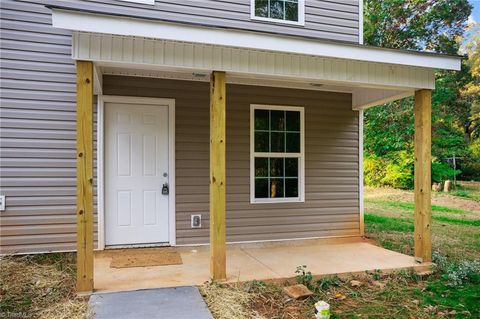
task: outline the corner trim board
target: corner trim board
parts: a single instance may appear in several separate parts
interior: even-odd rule
[[[364,118],[364,111],[359,109],[359,116],[358,114],[359,120],[359,219],[360,235],[363,236],[365,235],[364,214],[364,187],[363,156],[363,146],[364,138],[363,134]]]

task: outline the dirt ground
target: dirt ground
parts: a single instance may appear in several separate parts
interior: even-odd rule
[[[333,318],[393,318],[398,319],[443,318],[480,318],[480,247],[480,202],[474,199],[480,187],[472,193],[462,194],[473,198],[468,198],[441,193],[433,193],[432,203],[434,207],[433,214],[432,237],[435,261],[437,266],[433,275],[423,276],[410,272],[399,272],[387,275],[375,272],[356,277],[339,278],[334,276],[315,281],[311,279],[307,266],[306,273],[298,277],[298,281],[306,284],[315,293],[312,297],[298,301],[287,297],[282,291],[285,284],[271,284],[257,281],[232,285],[204,285],[210,290],[209,295],[227,296],[232,290],[243,295],[241,305],[235,303],[234,298],[227,301],[216,298],[205,298],[216,319],[247,318],[268,319],[297,319],[314,318],[314,303],[322,299],[330,304]],[[413,255],[413,191],[367,188],[365,192],[365,210],[366,236],[383,247],[406,254]],[[237,306],[238,311],[237,316],[227,311]]]

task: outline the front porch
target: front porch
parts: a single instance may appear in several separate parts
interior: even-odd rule
[[[314,275],[319,275],[423,267],[431,261],[430,149],[431,145],[431,92],[435,85],[434,72],[436,68],[458,69],[458,58],[363,47],[356,47],[307,41],[308,48],[317,48],[323,55],[307,51],[303,53],[257,47],[234,46],[230,43],[190,43],[170,39],[91,33],[74,30],[73,56],[77,61],[77,220],[78,291],[85,292],[199,284],[211,279],[223,281],[281,279],[294,277],[296,266],[307,265]],[[175,127],[179,136],[172,145],[185,147],[173,150],[176,175],[162,173],[153,176],[171,176],[172,196],[179,194],[172,202],[176,207],[170,217],[170,245],[211,244],[200,248],[178,248],[184,260],[184,265],[121,269],[110,269],[108,252],[94,253],[94,215],[99,213],[99,243],[103,241],[101,218],[104,208],[100,199],[98,212],[94,210],[94,110],[94,93],[102,101],[107,96],[115,96],[119,104],[128,97],[175,99]],[[363,205],[362,130],[364,109],[408,96],[415,96],[415,257],[406,256],[371,245],[359,239],[364,235]],[[352,237],[344,242],[322,241],[298,241],[269,244],[259,243],[233,247],[226,243],[326,237]],[[193,225],[193,216],[203,211],[207,226],[200,230]],[[291,39],[278,39],[278,46],[289,48]],[[338,51],[340,56],[321,50],[325,46]],[[257,178],[268,180],[266,188],[259,181],[257,193]],[[287,172],[287,161],[293,163],[293,172]],[[103,185],[99,183],[98,198],[102,198]],[[273,124],[274,112],[279,119],[277,128]],[[283,164],[272,164],[274,159],[281,159]],[[289,115],[293,125],[287,130]],[[161,240],[143,243],[168,243]],[[131,119],[136,116],[130,105]],[[272,136],[280,136],[276,145]],[[263,144],[262,136],[268,136],[267,141]],[[291,187],[286,191],[287,179]],[[100,250],[106,245],[98,244]],[[60,23],[60,27],[71,28]]]
[[[226,250],[227,258],[227,282],[262,280],[281,281],[295,277],[295,271],[298,266],[304,265],[317,277],[340,274],[361,274],[367,271],[381,270],[383,274],[393,270],[408,269],[419,271],[429,270],[430,263],[418,264],[413,257],[395,252],[376,246],[365,239],[357,238],[347,239],[323,239],[228,245]],[[96,252],[94,258],[95,267],[94,272],[94,291],[99,292],[110,292],[165,287],[174,287],[196,285],[201,285],[210,279],[209,265],[210,257],[208,246],[185,246],[175,248],[180,254],[184,264],[144,267],[120,268],[110,268],[112,255],[118,253],[114,250]]]

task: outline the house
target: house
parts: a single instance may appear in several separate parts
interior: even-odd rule
[[[362,0],[182,0],[70,0],[4,0],[1,4],[2,34],[1,175],[1,254],[78,251],[78,291],[93,290],[93,249],[136,246],[211,244],[211,276],[215,279],[225,278],[225,243],[335,237],[358,237],[364,234],[362,191],[362,113],[365,108],[415,95],[415,256],[422,261],[431,261],[430,220],[430,195],[431,93],[435,84],[435,69],[460,70],[460,57],[437,54],[377,48],[362,44]]]

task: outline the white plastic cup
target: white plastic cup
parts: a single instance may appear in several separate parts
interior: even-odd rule
[[[324,301],[317,301],[319,302],[315,303],[316,312],[315,317],[317,319],[330,319],[330,305]]]

